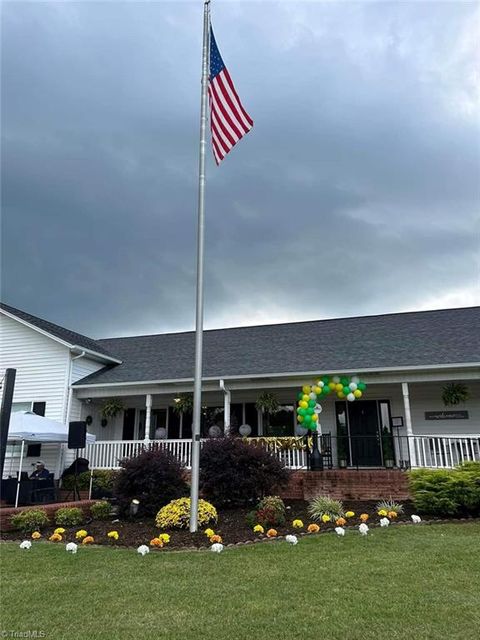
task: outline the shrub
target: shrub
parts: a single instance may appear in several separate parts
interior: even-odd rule
[[[446,470],[418,469],[409,472],[410,489],[415,507],[419,512],[438,515],[460,515],[469,514],[476,515],[480,513],[480,462],[471,462],[460,465],[454,469]]]
[[[178,460],[167,451],[160,449],[142,451],[140,455],[133,458],[122,460],[120,464],[121,468],[117,476],[114,491],[119,503],[120,509],[126,513],[133,498],[140,501],[139,514],[155,515],[160,508],[175,499],[187,495],[188,487],[184,479],[182,466]]]
[[[41,529],[49,524],[49,519],[47,513],[44,509],[29,509],[16,514],[12,515],[10,519],[11,525],[16,529],[20,529],[25,534],[30,534],[35,531]]]
[[[288,482],[288,472],[281,461],[263,447],[253,445],[238,438],[230,437],[207,440],[203,446],[200,461],[200,487],[204,496],[218,506],[238,506],[256,502],[260,498],[273,493]]]
[[[344,507],[342,501],[333,499],[329,496],[326,495],[322,496],[318,496],[309,501],[308,512],[313,520],[321,521],[323,516],[328,516],[332,522],[344,516]]]
[[[281,526],[285,524],[286,516],[286,511],[284,503],[282,499],[276,496],[267,496],[259,502],[255,510],[252,511],[247,514],[246,520],[249,527],[253,528],[257,523],[265,527]]]
[[[170,502],[159,510],[156,516],[156,526],[163,529],[172,528],[188,528],[190,517],[190,498],[181,498]],[[213,505],[200,498],[198,506],[198,526],[204,526],[217,520],[217,511]]]
[[[101,469],[93,471],[92,486],[92,498],[112,497],[116,478],[119,472],[113,469]],[[90,486],[90,472],[86,471],[77,476],[77,485],[79,490],[88,490]],[[74,475],[69,475],[62,480],[62,489],[73,491],[74,485]]]
[[[85,520],[84,515],[82,509],[75,507],[65,507],[57,510],[55,513],[54,519],[56,524],[62,526],[75,526],[80,524]]]
[[[404,509],[403,505],[397,502],[390,498],[390,499],[386,500],[382,500],[377,503],[375,508],[377,513],[381,510],[384,510],[388,512],[393,512],[399,515],[403,513]]]
[[[95,503],[91,506],[90,511],[92,518],[99,520],[104,520],[109,519],[111,512],[111,506],[109,502],[105,501],[100,501]]]

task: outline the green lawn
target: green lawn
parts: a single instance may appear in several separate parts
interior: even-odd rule
[[[16,543],[1,544],[2,574],[2,629],[18,631],[34,630],[46,632],[45,638],[86,639],[148,638],[232,640],[353,639],[478,639],[480,626],[480,523],[392,527],[386,530],[373,529],[366,539],[350,530],[342,540],[333,534],[302,538],[295,548],[282,541],[225,550],[221,555],[208,552],[155,552],[141,558],[134,549],[80,548],[76,556],[67,554],[63,544],[35,543],[29,551],[20,550]]]

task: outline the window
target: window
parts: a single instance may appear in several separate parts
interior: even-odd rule
[[[22,411],[31,411],[32,406],[32,402],[16,402],[12,403],[12,413],[14,413]]]
[[[293,435],[295,424],[295,409],[293,405],[281,405],[276,413],[269,415],[264,414],[264,435],[280,437]]]

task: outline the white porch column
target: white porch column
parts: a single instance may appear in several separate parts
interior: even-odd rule
[[[152,395],[147,393],[146,398],[146,408],[145,431],[144,440],[146,444],[149,441],[150,437],[151,413],[152,401]]]
[[[231,393],[229,389],[225,387],[224,381],[220,379],[220,387],[224,393],[224,434],[227,435],[230,433],[230,427],[231,417],[230,413],[231,405]]]
[[[415,445],[413,437],[414,436],[412,426],[409,392],[409,387],[407,382],[402,382],[402,388],[406,426],[408,445],[410,459],[410,463],[411,467],[416,467],[416,458]]]

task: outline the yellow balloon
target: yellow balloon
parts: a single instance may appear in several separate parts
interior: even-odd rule
[[[302,408],[308,408],[308,402],[307,402],[303,400],[302,399],[299,403],[299,406]]]
[[[322,392],[321,387],[317,386],[314,386],[313,388],[313,392],[318,395],[319,394]]]
[[[308,403],[309,399],[310,399],[309,396],[310,395],[305,394],[304,396],[303,394],[302,400]]]
[[[318,416],[317,414],[313,414],[311,417],[312,421],[314,422],[318,421]]]
[[[336,388],[336,384],[334,382],[330,382],[329,381],[328,386],[331,390],[335,390]]]
[[[298,415],[297,418],[297,422],[299,423],[303,423],[304,419],[304,417],[300,415]]]
[[[343,385],[341,383],[337,383],[335,386],[335,387],[338,393],[339,392],[343,390]]]
[[[361,390],[360,389],[356,389],[353,393],[356,398],[361,398],[362,396],[363,395]]]
[[[338,398],[342,399],[345,398],[345,395],[343,391],[338,391],[337,394]]]
[[[308,394],[307,395],[311,392],[311,386],[305,385],[302,389],[304,394]]]

